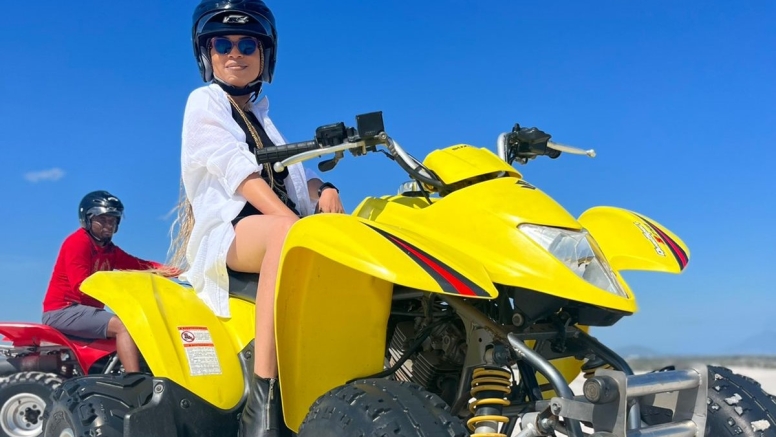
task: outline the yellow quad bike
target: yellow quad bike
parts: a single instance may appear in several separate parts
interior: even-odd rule
[[[537,437],[560,432],[569,436],[697,436],[729,432],[728,417],[743,429],[753,414],[766,414],[753,406],[763,395],[737,390],[738,406],[747,405],[746,416],[732,413],[735,406],[724,401],[746,379],[722,370],[700,366],[634,375],[625,360],[588,334],[590,327],[610,326],[637,311],[636,298],[620,274],[625,269],[679,273],[687,266],[690,251],[678,237],[650,217],[614,207],[594,207],[576,218],[522,176],[511,164],[580,150],[553,143],[544,131],[517,127],[499,136],[497,153],[463,144],[433,151],[420,163],[385,133],[381,112],[357,116],[357,129],[340,123],[317,128],[315,140],[271,148],[258,158],[281,170],[289,164],[334,154],[318,168],[329,171],[349,151],[357,158],[379,150],[406,171],[413,181],[402,186],[398,195],[365,198],[352,214],[320,214],[304,218],[292,227],[284,247],[276,293],[276,338],[285,435],[314,436],[504,436]],[[235,436],[252,368],[256,275],[230,272],[231,318],[217,318],[186,284],[143,272],[100,272],[86,280],[81,288],[116,311],[133,336],[152,373],[118,376],[87,376],[64,382],[44,412],[45,437],[104,436]],[[582,393],[573,393],[568,384],[582,372],[589,374]]]

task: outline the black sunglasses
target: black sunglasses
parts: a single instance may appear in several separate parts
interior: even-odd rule
[[[237,46],[238,50],[242,55],[249,56],[255,52],[259,46],[258,40],[254,38],[248,37],[240,39],[236,44],[227,38],[223,37],[215,37],[211,39],[211,47],[218,53],[222,55],[226,55],[230,53],[235,45]]]

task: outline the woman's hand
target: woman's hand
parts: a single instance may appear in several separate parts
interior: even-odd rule
[[[338,191],[335,189],[330,188],[322,191],[320,198],[318,200],[318,204],[317,211],[325,213],[345,213]]]

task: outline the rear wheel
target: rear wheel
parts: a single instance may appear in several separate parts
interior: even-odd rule
[[[763,390],[758,382],[748,377],[737,374],[726,368],[715,366],[708,366],[709,372],[709,387],[707,405],[706,437],[730,437],[734,436],[749,437],[776,437],[776,398]]]
[[[75,378],[64,383],[61,388],[54,393],[50,407],[44,413],[43,429],[46,437],[96,436],[107,437],[123,437],[124,416],[130,411],[148,402],[152,395],[152,380],[150,376],[142,374],[131,374],[126,376],[116,377],[98,375]]]
[[[63,381],[60,376],[50,373],[32,371],[30,372],[20,372],[8,376],[0,384],[0,437],[30,437],[42,435],[42,416],[50,396],[60,385]]]
[[[449,407],[436,395],[432,394],[413,384],[383,379],[369,379],[357,381],[334,389],[319,398],[311,408],[299,431],[298,437],[374,437],[386,435],[408,437],[464,437],[469,435],[461,421],[450,413]]]

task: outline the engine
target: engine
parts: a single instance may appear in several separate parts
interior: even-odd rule
[[[446,402],[451,403],[455,398],[459,380],[466,353],[466,341],[465,334],[453,321],[435,327],[422,344],[396,372],[393,377],[397,380],[408,381],[421,385],[430,391],[439,395]],[[416,340],[417,335],[422,328],[412,321],[405,321],[397,324],[389,345],[387,356],[389,366],[395,365],[409,349]]]

